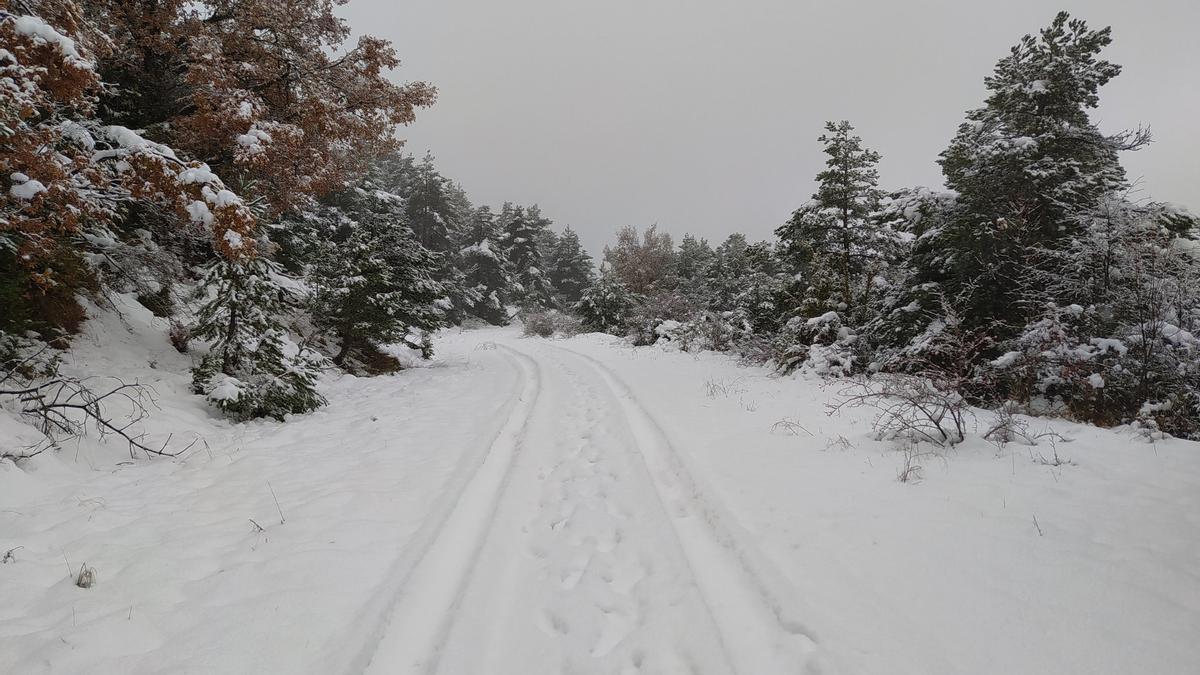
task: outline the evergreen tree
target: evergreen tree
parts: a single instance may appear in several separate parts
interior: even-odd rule
[[[405,213],[409,224],[423,247],[436,252],[447,252],[452,250],[456,226],[462,218],[460,211],[462,204],[459,193],[434,167],[432,155],[427,154],[420,164],[415,165],[411,178],[407,178],[407,192],[400,193],[406,200]]]
[[[690,234],[685,234],[681,240],[675,258],[675,272],[681,281],[686,283],[695,281],[703,276],[714,257],[714,253],[707,240],[702,238],[698,239]]]
[[[577,234],[572,228],[567,227],[562,234],[558,237],[548,264],[548,279],[556,294],[569,306],[574,304],[582,298],[583,291],[591,284],[593,277],[593,264],[590,255],[584,250]]]
[[[848,121],[826,123],[826,133],[817,139],[825,145],[826,169],[817,175],[818,188],[811,201],[796,211],[790,220],[776,232],[791,263],[804,277],[809,288],[808,295],[823,305],[815,311],[845,310],[868,302],[874,278],[892,241],[889,231],[879,227],[872,217],[884,193],[878,188],[878,173],[875,167],[880,158],[879,154],[863,147],[861,138],[853,134],[854,128]]]
[[[1092,30],[1063,11],[1038,36],[1026,35],[984,80],[989,94],[983,106],[971,112],[940,160],[948,186],[959,194],[958,207],[936,244],[947,251],[934,268],[923,270],[922,281],[942,283],[948,296],[956,298],[968,323],[999,320],[1015,330],[1047,300],[1043,290],[1026,282],[1039,275],[1029,273],[1049,261],[1039,251],[1058,249],[1082,230],[1081,220],[1103,197],[1125,187],[1125,177],[1117,156],[1118,150],[1135,148],[1148,140],[1143,133],[1106,136],[1090,121],[1088,110],[1098,105],[1098,88],[1120,73],[1120,67],[1097,56],[1111,41],[1110,29]],[[1054,268],[1040,267],[1040,271],[1053,274]]]
[[[745,235],[740,233],[730,234],[716,249],[711,262],[705,271],[705,278],[708,291],[708,300],[710,309],[720,312],[732,310],[736,306],[735,299],[742,289],[741,281],[750,272],[746,254],[748,245]]]
[[[614,335],[624,335],[627,329],[637,303],[637,297],[613,274],[607,270],[603,270],[595,283],[588,287],[575,307],[585,328],[592,331],[608,333]]]
[[[509,322],[504,304],[512,284],[500,243],[501,235],[490,207],[482,206],[475,210],[463,238],[459,257],[465,277],[465,283],[480,299],[467,309],[469,313],[495,325],[504,325]]]
[[[343,201],[349,232],[325,242],[315,259],[311,279],[315,290],[310,303],[314,324],[332,334],[337,344],[333,362],[342,367],[350,356],[369,366],[379,361],[379,346],[400,342],[430,357],[431,351],[428,333],[444,325],[446,288],[436,278],[440,265],[439,256],[420,246],[409,228],[391,212],[395,201],[363,190]]]
[[[506,204],[502,216],[504,224],[503,249],[509,263],[513,282],[512,291],[513,299],[524,307],[549,307],[552,303],[552,292],[544,271],[542,255],[538,247],[538,242],[550,221],[542,217],[536,207],[528,210]]]
[[[323,405],[325,400],[315,389],[322,359],[317,354],[292,342],[280,318],[289,311],[286,303],[292,293],[281,283],[282,273],[278,265],[261,257],[249,257],[236,262],[221,258],[211,264],[197,294],[203,301],[191,332],[193,337],[210,341],[209,351],[193,371],[193,392],[201,394],[233,419],[241,420],[268,416],[282,420],[285,414],[302,414]]]

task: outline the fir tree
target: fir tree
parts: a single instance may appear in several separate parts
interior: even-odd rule
[[[447,252],[452,250],[456,227],[464,215],[460,211],[463,205],[460,193],[434,167],[432,156],[427,154],[420,164],[415,165],[412,175],[405,182],[407,191],[399,193],[406,199],[405,213],[409,224],[421,245],[434,252]]]

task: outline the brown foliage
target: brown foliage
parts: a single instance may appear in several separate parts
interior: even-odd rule
[[[432,104],[436,91],[424,82],[398,85],[387,80],[384,73],[400,64],[389,42],[366,35],[340,55],[350,30],[334,13],[331,0],[264,0],[187,2],[172,0],[149,3],[138,0],[98,0],[91,10],[119,39],[114,59],[104,72],[136,94],[130,116],[138,127],[161,130],[156,138],[208,164],[239,187],[240,193],[258,199],[275,214],[344,185],[348,177],[362,173],[369,158],[398,148],[394,127],[414,121],[416,108]]]

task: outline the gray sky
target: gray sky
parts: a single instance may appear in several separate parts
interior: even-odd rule
[[[1155,144],[1123,158],[1131,178],[1140,179],[1144,197],[1178,202],[1200,210],[1200,0],[779,0],[354,0],[341,11],[355,30],[392,39],[404,64],[393,76],[399,80],[427,80],[440,88],[439,102],[403,132],[410,153],[434,152],[442,172],[461,182],[476,203],[539,203],[558,228],[572,224],[591,251],[598,252],[620,226],[655,224],[677,236],[690,231],[717,243],[734,230],[763,239],[813,192],[813,178],[824,162],[816,139],[826,119],[851,119],[868,145],[884,155],[880,166],[883,188],[943,184],[935,160],[967,110],[982,103],[984,76],[1021,36],[1047,25],[1060,7],[1096,26],[1113,25],[1114,43],[1104,55],[1125,68],[1121,76],[1101,90],[1102,105],[1093,117],[1106,132],[1148,123],[1154,131]]]

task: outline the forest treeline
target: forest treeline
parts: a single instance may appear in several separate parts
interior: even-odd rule
[[[1061,13],[1041,32],[1022,38],[985,79],[988,96],[961,124],[939,159],[947,189],[880,187],[877,161],[849,122],[830,122],[818,140],[827,158],[815,192],[767,242],[751,242],[739,233],[714,246],[689,234],[676,243],[654,227],[621,229],[597,269],[570,227],[558,232],[537,206],[479,206],[429,158],[402,154],[396,132],[437,97],[432,85],[389,80],[399,62],[390,44],[368,36],[352,42],[331,1],[0,0],[0,164],[8,184],[0,197],[0,355],[6,376],[33,382],[53,366],[29,354],[64,348],[87,316],[80,297],[101,305],[112,292],[129,294],[170,323],[172,344],[194,355],[193,390],[236,419],[303,413],[324,403],[315,383],[323,367],[374,375],[399,368],[397,344],[428,357],[433,330],[476,321],[502,325],[518,317],[545,333],[573,326],[692,349],[727,350],[780,369],[834,377],[913,378],[935,398],[1105,424],[1134,424],[1148,433],[1200,437],[1200,307],[1195,218],[1182,209],[1136,197],[1118,156],[1150,142],[1147,130],[1103,134],[1090,118],[1102,88],[1121,68],[1100,57],[1112,34]]]

